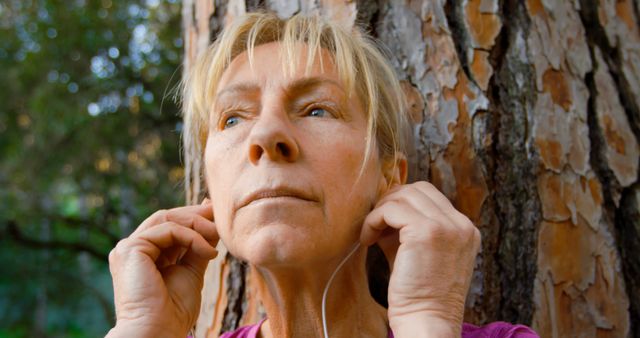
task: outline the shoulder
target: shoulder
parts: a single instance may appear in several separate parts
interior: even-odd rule
[[[493,322],[480,327],[470,324],[464,323],[462,329],[462,338],[482,338],[486,337],[504,338],[539,338],[538,334],[530,328],[524,325],[516,324],[512,324],[505,322]]]
[[[260,327],[264,319],[258,323],[251,325],[241,327],[234,331],[226,332],[221,335],[220,338],[257,338]]]

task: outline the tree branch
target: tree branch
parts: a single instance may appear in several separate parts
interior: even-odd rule
[[[47,217],[53,221],[57,221],[76,228],[79,228],[86,224],[91,223],[85,219],[74,217],[58,215],[52,215]],[[116,235],[108,230],[106,227],[98,225],[94,225],[86,228],[92,230],[96,230],[100,233],[107,237],[114,245],[121,239]]]
[[[23,233],[15,220],[8,220],[6,230],[2,233],[6,234],[20,244],[26,246],[39,249],[62,249],[81,252],[85,252],[98,259],[104,261],[108,261],[108,255],[90,246],[83,243],[61,241],[57,240],[50,240],[50,241],[31,238]]]

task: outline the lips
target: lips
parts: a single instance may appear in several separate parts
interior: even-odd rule
[[[264,199],[284,197],[290,197],[300,199],[305,201],[314,202],[318,201],[313,195],[303,190],[293,188],[289,187],[280,187],[276,188],[271,188],[259,189],[249,194],[241,200],[240,206],[239,208],[245,207],[253,202]]]

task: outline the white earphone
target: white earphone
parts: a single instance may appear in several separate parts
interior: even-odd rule
[[[331,284],[337,273],[348,259],[355,253],[360,246],[360,242],[357,242],[349,253],[340,263],[336,268],[329,279],[324,289],[322,299],[322,316],[324,335],[325,338],[329,338],[328,333],[326,317],[326,299],[329,288]]]

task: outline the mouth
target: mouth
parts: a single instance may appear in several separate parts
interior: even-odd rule
[[[246,196],[241,202],[239,208],[241,208],[256,202],[265,200],[286,199],[297,199],[302,201],[313,202],[319,202],[312,195],[305,191],[293,188],[287,187],[281,187],[277,188],[260,189],[255,191]]]

